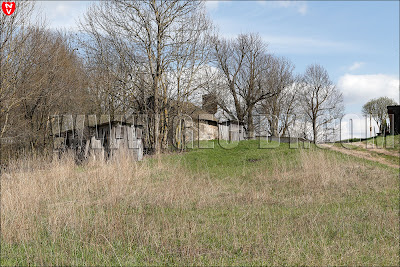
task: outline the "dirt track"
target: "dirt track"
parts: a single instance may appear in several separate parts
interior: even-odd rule
[[[391,162],[385,158],[377,154],[373,154],[371,153],[375,152],[391,156],[395,156],[399,157],[399,153],[394,152],[386,150],[387,149],[378,148],[374,148],[369,150],[363,151],[352,149],[348,149],[344,147],[338,147],[325,144],[320,144],[320,146],[331,149],[332,150],[340,152],[344,154],[353,156],[373,161],[392,167],[397,168],[399,168],[400,164],[395,164]],[[352,145],[355,145],[359,147],[365,148],[365,144],[361,143],[357,144],[358,143],[352,143]]]
[[[375,144],[368,144],[368,148],[365,143],[359,142],[355,142],[351,144],[360,147],[366,149],[379,153],[391,156],[394,156],[399,157],[400,155],[399,151],[389,150],[382,148],[377,147]]]

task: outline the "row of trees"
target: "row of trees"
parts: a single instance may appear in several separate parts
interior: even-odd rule
[[[249,137],[254,137],[255,123],[253,118],[255,114],[266,114],[271,135],[289,135],[289,131],[300,133],[306,137],[311,138],[316,142],[320,137],[323,125],[325,134],[333,129],[330,125],[333,121],[341,116],[343,109],[343,101],[342,94],[336,89],[327,72],[321,65],[315,64],[308,66],[304,74],[300,75],[294,75],[294,65],[287,59],[274,56],[268,53],[266,44],[258,34],[241,34],[237,38],[229,40],[216,37],[212,39],[213,62],[211,62],[217,70],[217,79],[210,79],[212,92],[218,96],[218,104],[230,118],[234,118],[246,125]]]
[[[257,125],[254,119],[255,114],[266,114],[273,135],[287,134],[301,128],[304,134],[310,133],[316,142],[323,126],[328,125],[342,113],[342,97],[331,81],[326,70],[318,64],[310,65],[304,74],[294,75],[294,66],[288,59],[275,56],[268,51],[266,43],[256,33],[242,34],[232,39],[220,37],[207,16],[203,2],[185,0],[159,1],[152,0],[134,1],[115,0],[94,3],[79,22],[80,32],[72,36],[47,30],[43,23],[32,22],[31,16],[33,8],[33,2],[21,3],[13,16],[1,16],[1,42],[0,127],[0,136],[18,136],[34,147],[46,146],[46,129],[49,115],[66,114],[110,113],[111,117],[128,112],[149,113],[148,147],[157,152],[168,145],[173,115],[185,113],[189,102],[196,102],[203,93],[213,94],[224,116],[245,123],[250,138],[254,136]]]

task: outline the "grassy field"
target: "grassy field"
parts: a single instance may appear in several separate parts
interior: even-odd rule
[[[112,265],[116,266],[139,265],[356,265],[394,266],[399,264],[399,170],[374,162],[323,149],[290,149],[286,143],[274,149],[258,149],[257,141],[247,141],[230,150],[217,146],[213,149],[197,149],[187,152],[148,158],[139,164],[126,159],[104,163],[93,162],[77,167],[71,159],[51,163],[41,160],[27,160],[16,162],[1,176],[1,265]]]

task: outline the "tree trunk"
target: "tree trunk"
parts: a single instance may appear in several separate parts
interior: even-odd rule
[[[167,148],[168,144],[168,130],[169,126],[168,119],[168,110],[165,106],[163,114],[163,135],[162,148],[165,149]]]
[[[253,107],[251,107],[248,112],[248,116],[247,114],[248,120],[248,127],[249,139],[254,139],[255,137],[254,128],[253,115],[252,113]]]
[[[313,143],[316,144],[317,140],[317,136],[318,132],[317,134],[316,120],[314,118],[312,122],[313,134]]]

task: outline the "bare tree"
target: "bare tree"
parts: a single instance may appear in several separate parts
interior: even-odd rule
[[[253,115],[256,104],[276,94],[273,89],[268,84],[267,80],[269,70],[270,70],[273,57],[266,52],[266,44],[263,42],[258,34],[240,34],[236,39],[230,40],[214,38],[213,45],[215,61],[215,65],[221,74],[218,80],[222,80],[226,83],[219,87],[219,106],[231,117],[236,119],[240,122],[246,124],[250,139],[254,136],[254,128]]]
[[[55,114],[80,112],[86,113],[87,102],[86,78],[82,62],[72,47],[67,35],[47,30],[40,17],[35,18],[31,15],[34,8],[34,1],[20,1],[14,14],[10,16],[0,16],[0,110],[0,146],[6,137],[13,145],[0,148],[0,152],[11,151],[10,155],[17,150],[22,149],[29,151],[38,149],[37,152],[41,152],[52,143],[49,134],[49,115]]]
[[[239,74],[243,64],[245,54],[244,47],[239,46],[235,50],[236,43],[232,40],[221,38],[214,36],[213,39],[213,53],[215,65],[218,71],[212,76],[215,76],[209,89],[219,91],[214,94],[218,96],[218,104],[230,117],[238,119],[240,122],[244,122],[245,113],[244,113],[242,100],[237,92],[237,82]]]
[[[102,64],[107,61],[107,65],[110,65],[108,60],[104,60],[105,51],[110,48],[118,55],[121,72],[116,76],[116,68],[112,69],[114,78],[127,86],[125,90],[132,91],[131,97],[137,100],[141,95],[144,99],[144,106],[151,107],[148,111],[152,113],[154,120],[152,125],[151,146],[158,153],[160,149],[162,140],[166,141],[168,121],[168,103],[171,90],[178,90],[170,84],[171,72],[175,73],[175,79],[179,88],[184,74],[186,80],[195,73],[196,68],[205,63],[200,57],[203,49],[200,43],[204,41],[203,35],[209,24],[204,14],[204,4],[199,1],[157,1],[153,0],[139,1],[127,1],[115,0],[94,5],[89,9],[81,25],[81,29],[96,39],[98,53],[103,59],[98,62]],[[105,65],[106,71],[111,70]],[[102,44],[108,43],[109,47]]]
[[[11,110],[20,104],[22,99],[20,94],[18,96],[18,88],[17,84],[20,77],[21,78],[22,71],[25,67],[26,58],[25,57],[24,44],[30,33],[28,30],[32,13],[34,6],[34,2],[28,2],[22,1],[18,6],[12,16],[0,16],[0,64],[1,68],[0,87],[0,138],[4,136],[10,121],[10,114]]]
[[[378,97],[380,98],[373,99],[369,101],[365,104],[363,105],[362,110],[363,115],[368,116],[372,116],[376,122],[378,126],[381,133],[384,133],[386,125],[386,121],[388,117],[387,108],[387,106],[393,105],[397,105],[396,101],[387,97]]]
[[[9,135],[22,138],[24,144],[29,144],[31,148],[44,148],[48,140],[48,119],[50,115],[62,113],[77,113],[87,111],[83,109],[91,102],[87,100],[87,93],[85,83],[86,78],[82,63],[68,43],[67,37],[60,33],[55,33],[42,28],[32,27],[26,30],[29,31],[29,35],[25,42],[21,45],[24,52],[16,62],[22,61],[21,73],[16,78],[15,85],[18,89],[15,97],[19,100],[19,104],[13,107],[10,111],[10,116],[14,119],[10,123]]]
[[[327,127],[324,130],[329,130],[328,126],[331,123],[342,115],[343,109],[343,98],[341,92],[338,91],[330,79],[327,71],[320,65],[314,64],[307,67],[305,74],[302,78],[300,92],[300,102],[307,121],[311,122],[312,128],[313,143],[317,143],[319,134],[322,130],[322,126]]]
[[[261,102],[257,109],[259,113],[267,115],[268,122],[270,126],[271,133],[274,137],[280,135],[285,136],[289,129],[289,127],[295,123],[296,116],[298,112],[298,103],[299,77],[294,77],[293,72],[294,66],[288,59],[276,57],[272,59],[271,67],[267,77],[267,83],[273,92],[276,92],[276,94]]]

